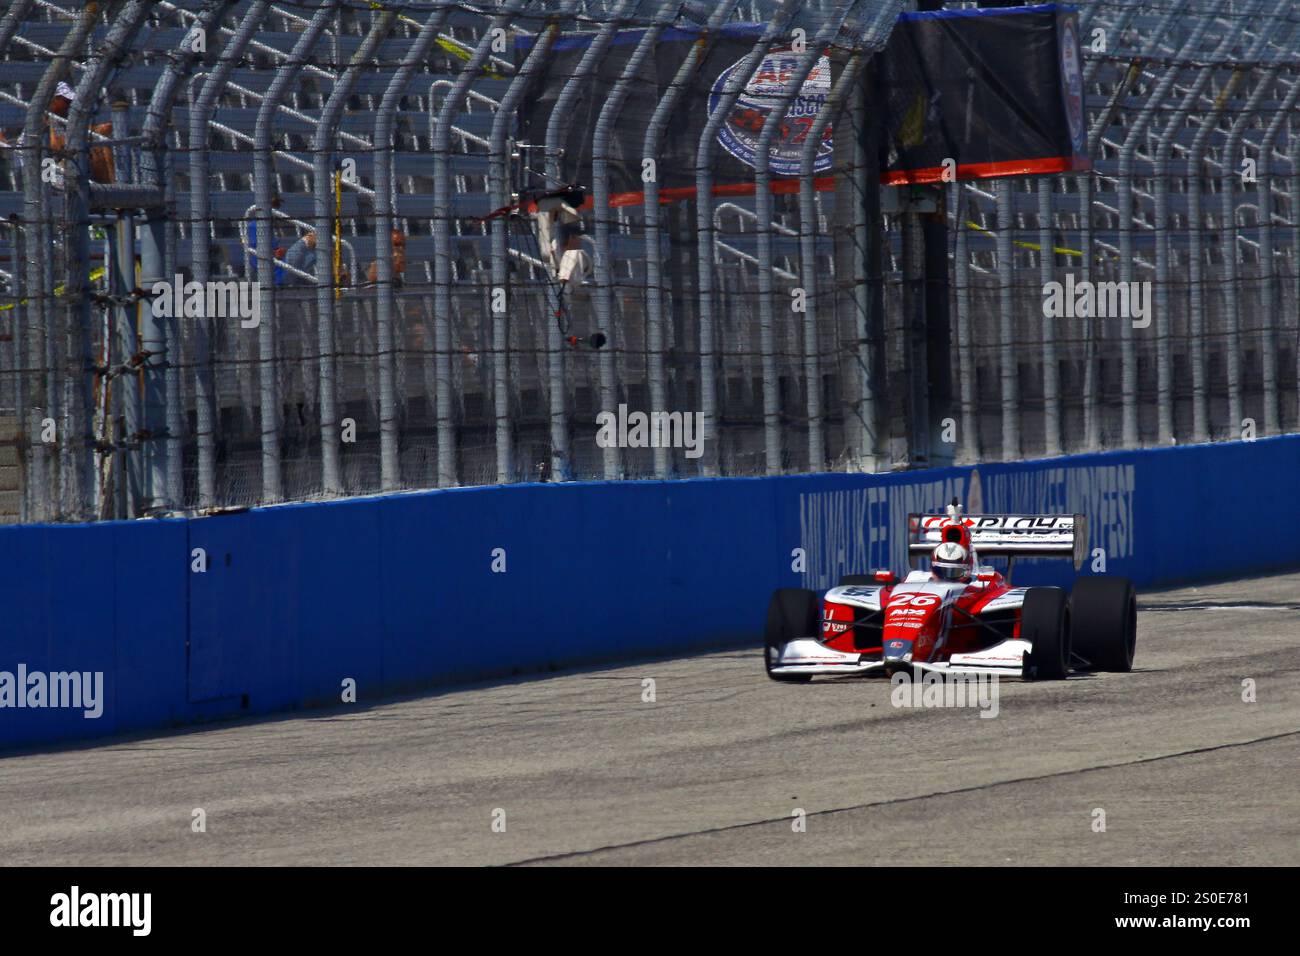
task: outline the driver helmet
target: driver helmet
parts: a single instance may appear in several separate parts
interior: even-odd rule
[[[970,555],[967,549],[957,542],[944,542],[935,548],[932,557],[931,570],[936,579],[953,582],[962,582],[971,580],[972,566]]]

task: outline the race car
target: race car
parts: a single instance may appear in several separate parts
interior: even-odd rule
[[[1088,550],[1084,515],[966,515],[955,498],[944,515],[908,515],[908,550],[910,558],[929,556],[929,569],[912,570],[900,581],[892,571],[846,576],[820,600],[814,590],[778,588],[769,604],[765,633],[765,668],[775,681],[804,682],[815,676],[889,674],[906,669],[1050,680],[1064,679],[1071,670],[1131,671],[1136,645],[1136,593],[1126,578],[1102,575],[1079,577],[1069,595],[1059,587],[1013,587],[1010,580],[1016,557],[1071,557],[1078,571]],[[1008,559],[1005,575],[980,560],[993,555]]]

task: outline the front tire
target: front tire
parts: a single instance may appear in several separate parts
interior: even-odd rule
[[[765,668],[769,678],[777,682],[805,683],[811,680],[811,675],[779,675],[773,673],[772,667],[781,646],[794,639],[817,637],[821,614],[820,603],[814,591],[794,588],[782,588],[775,591],[769,604],[765,630]]]
[[[1058,588],[1040,587],[1027,590],[1022,607],[1020,637],[1032,645],[1025,657],[1022,676],[1030,680],[1059,680],[1067,677],[1070,660],[1070,643],[1069,610],[1065,592]]]
[[[1121,577],[1098,576],[1080,578],[1075,584],[1070,601],[1072,639],[1075,652],[1089,662],[1090,669],[1100,671],[1131,672],[1136,646],[1136,593],[1131,581]]]

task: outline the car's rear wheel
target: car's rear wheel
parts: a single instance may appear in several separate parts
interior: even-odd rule
[[[821,615],[820,602],[812,590],[789,588],[783,588],[775,591],[769,604],[765,630],[765,668],[770,679],[782,682],[802,683],[811,680],[810,675],[786,675],[774,674],[772,668],[781,647],[790,641],[800,638],[814,638],[818,635]]]
[[[1070,654],[1069,610],[1065,592],[1058,588],[1041,587],[1028,589],[1022,606],[1020,638],[1031,643],[1031,648],[1025,659],[1023,673],[1025,678],[1033,680],[1063,680],[1068,674]]]
[[[1132,668],[1136,644],[1136,593],[1131,581],[1121,577],[1098,576],[1080,578],[1075,584],[1070,601],[1071,632],[1074,652],[1088,662],[1090,669],[1102,671],[1129,672]]]

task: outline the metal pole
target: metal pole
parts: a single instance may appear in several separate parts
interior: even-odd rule
[[[1241,168],[1236,158],[1247,125],[1254,122],[1260,103],[1273,92],[1275,80],[1283,64],[1274,62],[1257,78],[1253,90],[1239,111],[1220,154],[1221,216],[1221,253],[1223,261],[1226,330],[1228,339],[1228,397],[1230,430],[1242,428],[1244,409],[1242,389],[1241,319],[1240,315],[1237,260],[1236,186],[1241,175]],[[1271,236],[1271,222],[1263,216],[1267,203],[1271,203],[1271,195],[1266,201],[1261,190],[1258,194],[1261,229],[1260,259],[1271,258],[1271,244],[1265,247],[1263,235]],[[1267,34],[1285,50],[1294,31],[1294,24],[1289,28],[1279,24],[1280,36],[1272,30],[1260,29],[1261,34]],[[1266,347],[1261,357],[1266,379],[1271,364],[1275,396],[1276,382],[1276,356]],[[1266,387],[1264,399],[1264,434],[1271,434],[1276,426],[1276,415],[1269,412]],[[1264,311],[1261,319],[1266,331],[1274,320],[1272,311]],[[1267,170],[1272,158],[1261,150],[1258,165]],[[1268,189],[1267,173],[1263,173],[1262,189]],[[1266,275],[1272,266],[1267,265],[1262,267]]]
[[[598,330],[608,330],[607,341],[599,356],[599,374],[602,411],[616,412],[617,400],[614,329],[612,320],[613,282],[611,266],[612,252],[610,243],[611,223],[609,208],[609,145],[615,123],[622,109],[632,81],[657,43],[664,29],[674,22],[680,6],[679,0],[666,0],[657,13],[655,23],[646,29],[618,79],[608,93],[593,134],[592,162],[595,257],[594,268],[595,295],[594,300]],[[615,442],[603,448],[603,476],[607,481],[622,477],[621,451]],[[652,406],[651,412],[666,411],[661,406]],[[656,448],[663,442],[653,441]]]
[[[140,372],[146,392],[144,408],[136,410],[136,425],[127,424],[127,450],[123,451],[124,461],[130,463],[131,480],[140,493],[140,510],[180,508],[183,494],[181,475],[181,426],[184,416],[172,407],[179,399],[178,383],[181,360],[180,317],[157,318],[148,306],[142,310],[143,339],[135,344],[151,353]],[[167,174],[167,124],[183,78],[202,60],[203,52],[195,50],[191,39],[196,29],[206,34],[219,27],[221,18],[234,4],[234,0],[208,0],[177,50],[173,52],[149,102],[143,127],[140,161],[140,181],[165,196],[173,181]],[[174,283],[175,273],[166,266],[167,231],[174,226],[169,206],[150,206],[140,238],[141,254],[140,286],[148,293],[158,282]],[[206,229],[200,230],[196,224],[206,222],[206,149],[190,148],[191,179],[202,183],[203,206],[197,206],[192,231],[197,248],[202,245],[204,267],[198,280],[207,281]],[[202,404],[198,405],[199,435],[207,433],[210,452],[210,416],[205,416]],[[190,143],[206,143],[206,125],[200,125],[201,139],[194,136],[194,118],[192,114]],[[200,499],[204,500],[205,472],[200,466]],[[205,504],[211,504],[209,482]],[[230,43],[222,57],[230,57]]]
[[[881,408],[877,371],[881,369],[880,351],[884,333],[885,311],[883,273],[884,238],[880,203],[879,156],[882,125],[871,108],[877,101],[868,102],[866,84],[855,85],[851,100],[853,139],[853,225],[854,327],[855,339],[854,364],[857,371],[857,399],[853,414],[860,426],[856,431],[860,465],[874,472],[881,469],[885,451],[880,442]]]
[[[996,240],[999,290],[999,360],[1002,436],[1001,459],[1014,460],[1020,456],[1020,432],[1017,411],[1017,399],[1019,391],[1017,352],[1014,330],[1014,265],[1013,258],[1014,196],[1011,182],[1006,178],[997,180],[996,187],[998,216]]]
[[[135,262],[135,221],[128,211],[118,210],[115,232],[116,260],[113,264],[115,271],[111,288],[114,299],[118,358],[114,363],[112,347],[106,342],[103,351],[109,358],[107,365],[112,369],[129,367],[140,350],[137,331],[139,305],[132,295],[136,285]],[[140,457],[136,451],[143,413],[138,375],[132,372],[118,375],[115,388],[123,422],[123,432],[115,443],[115,449],[106,453],[117,456],[112,470],[121,493],[117,496],[126,510],[117,517],[135,518],[139,513],[142,471]],[[113,137],[120,140],[129,137],[128,114],[129,102],[118,97],[112,107]],[[115,175],[119,182],[131,181],[131,150],[124,145],[113,148]],[[105,406],[103,412],[106,422],[110,420],[111,410]],[[105,438],[112,429],[105,428]]]
[[[509,332],[509,276],[508,217],[498,216],[492,220],[490,246],[492,283],[494,300],[492,311],[493,376],[497,478],[499,484],[514,481],[513,432],[511,422]],[[546,58],[560,30],[562,21],[577,9],[580,0],[567,0],[535,38],[532,46],[501,100],[494,119],[490,137],[489,160],[489,187],[491,207],[500,209],[508,205],[511,199],[510,188],[508,136],[514,127],[518,105],[535,77],[545,69]]]
[[[470,86],[489,57],[495,33],[509,29],[513,20],[526,5],[526,0],[508,0],[483,34],[473,52],[458,74],[454,86],[442,103],[433,130],[434,191],[435,301],[436,400],[438,484],[445,487],[457,484],[455,423],[452,416],[451,349],[451,233],[454,214],[451,195],[450,142],[452,123]]]
[[[257,409],[261,442],[261,499],[265,502],[279,501],[284,494],[279,465],[279,385],[276,374],[276,325],[273,320],[274,305],[268,312],[264,304],[275,297],[276,275],[274,268],[274,215],[270,193],[270,177],[258,177],[256,154],[253,158],[253,186],[257,220],[257,303],[260,322],[257,326]],[[226,62],[225,55],[231,51],[239,58],[270,10],[271,4],[258,0],[247,11],[222,51],[222,58],[209,81],[214,81],[213,98],[223,89],[235,61]],[[207,98],[209,89],[204,85],[203,96]]]
[[[0,20],[0,56],[4,53],[13,37],[26,18],[35,0],[13,0],[12,5]]]
[[[806,387],[805,408],[808,424],[807,446],[809,471],[819,471],[825,465],[821,376],[817,325],[818,315],[817,211],[816,204],[816,160],[826,125],[853,85],[865,55],[859,50],[855,50],[848,61],[808,132],[801,155],[799,213],[801,284],[804,290],[803,337],[803,362]]]
[[[763,395],[766,472],[770,475],[780,474],[784,469],[781,429],[781,378],[778,366],[774,300],[775,286],[772,270],[774,263],[773,233],[774,201],[772,193],[771,146],[777,132],[781,129],[794,98],[802,93],[804,84],[824,55],[824,47],[834,38],[855,0],[838,3],[834,12],[824,21],[807,50],[796,58],[790,70],[790,76],[777,97],[768,97],[768,111],[755,150],[755,201],[758,271],[760,342],[763,376]],[[808,395],[820,391],[820,381],[807,380]],[[810,461],[810,469],[817,470],[823,463],[820,459]],[[782,68],[777,71],[784,76],[786,69]],[[808,297],[805,286],[805,308]]]
[[[1300,94],[1300,78],[1295,79],[1271,121],[1259,146],[1258,182],[1256,188],[1259,208],[1258,219],[1261,231],[1260,248],[1263,323],[1261,335],[1264,435],[1279,434],[1281,424],[1278,383],[1278,364],[1276,350],[1282,326],[1278,303],[1274,239],[1272,183],[1273,153],[1282,125],[1294,109]],[[1300,223],[1300,207],[1292,205],[1292,216]],[[1300,243],[1292,248],[1297,255],[1297,266],[1300,273]],[[1300,141],[1293,130],[1291,136],[1293,150]],[[1300,298],[1296,306],[1300,310]]]
[[[954,261],[954,277],[956,290],[957,330],[959,357],[961,419],[960,447],[965,461],[977,461],[981,458],[976,409],[976,368],[971,346],[970,268],[968,229],[966,227],[965,186],[955,182],[952,196],[955,236]]]
[[[210,263],[208,143],[209,128],[216,101],[270,9],[270,2],[259,0],[250,6],[204,84],[197,101],[192,104],[189,120],[189,152],[191,271],[193,282],[206,283],[210,277]],[[212,360],[212,327],[209,317],[201,316],[196,323],[195,333],[196,439],[198,455],[198,503],[200,508],[211,508],[216,502],[214,429],[216,396]],[[261,293],[260,330],[271,330],[273,317],[265,307],[265,297],[270,294],[269,284]],[[270,502],[278,499],[278,478],[270,488],[263,454],[263,497]],[[169,472],[174,466],[170,459],[181,454],[178,442],[168,458]],[[263,438],[266,433],[266,408],[261,407]],[[258,156],[254,154],[254,175],[256,184]],[[259,269],[259,278],[266,273]]]
[[[333,12],[334,0],[325,0],[318,9],[286,60],[280,65],[259,108],[254,129],[253,171],[258,220],[257,241],[260,306],[259,346],[263,500],[276,501],[283,497],[279,427],[280,403],[275,375],[276,305],[274,274],[272,133],[278,109],[328,24]],[[213,101],[229,74],[223,61],[205,86],[202,96],[207,97],[211,88]],[[239,29],[239,37],[251,22],[253,31],[265,12],[251,10]],[[318,257],[327,254],[318,246]]]
[[[889,28],[881,35],[882,26],[891,28],[898,15],[899,3],[881,3],[863,34],[855,43],[851,54],[806,135],[801,155],[799,177],[801,283],[805,291],[805,310],[803,318],[803,355],[808,425],[808,457],[810,470],[824,468],[826,457],[824,436],[819,341],[817,324],[819,300],[816,248],[817,225],[816,192],[817,157],[824,132],[834,115],[842,109],[848,96],[855,90],[860,70],[883,45],[889,34]]]
[[[23,522],[29,521],[32,473],[31,468],[33,449],[31,438],[31,417],[27,408],[26,381],[28,358],[25,352],[25,328],[28,310],[24,305],[26,259],[24,230],[17,214],[9,217],[13,235],[14,262],[12,276],[14,298],[11,352],[15,377],[14,388],[14,402],[17,444],[16,451],[20,485],[19,520]],[[14,0],[13,4],[0,20],[0,56],[5,52],[13,36],[28,14],[35,0]]]
[[[48,146],[46,114],[58,84],[68,76],[74,55],[80,52],[99,19],[102,7],[93,0],[84,6],[75,26],[66,33],[62,44],[42,76],[29,102],[21,141],[22,145],[25,227],[30,255],[27,262],[28,305],[25,311],[27,325],[34,330],[32,369],[44,367],[46,374],[37,388],[34,426],[43,433],[42,419],[58,417],[58,370],[53,357],[57,354],[51,279],[53,253],[52,230],[48,216],[45,185],[42,181],[42,166]],[[56,443],[41,441],[41,454],[33,456],[34,517],[38,520],[50,520],[55,517],[57,505],[50,497],[55,481]],[[68,436],[56,435],[56,441],[64,441]]]
[[[1134,214],[1133,209],[1134,172],[1137,148],[1146,142],[1149,125],[1180,72],[1176,66],[1166,71],[1130,126],[1120,153],[1116,203],[1120,220],[1120,279],[1124,289],[1132,289],[1134,256],[1133,243]],[[1126,317],[1120,321],[1121,359],[1122,447],[1132,448],[1140,445],[1138,411],[1137,345],[1132,324]],[[1157,339],[1159,349],[1167,349],[1169,342],[1168,316],[1158,309]],[[1193,37],[1184,46],[1184,51],[1191,50],[1210,22],[1209,16],[1198,20]],[[1150,55],[1160,37],[1158,30],[1145,44],[1142,55]]]
[[[1096,352],[1095,331],[1097,327],[1090,316],[1081,319],[1080,335],[1083,341],[1083,382],[1082,386],[1083,396],[1084,441],[1082,450],[1093,451],[1100,447],[1100,413],[1096,383]],[[1092,203],[1092,173],[1088,172],[1079,178],[1079,203],[1081,219],[1080,247],[1083,254],[1080,271],[1082,281],[1091,283],[1094,251],[1093,246]],[[1094,154],[1090,135],[1089,157]]]
[[[180,317],[157,318],[147,306],[142,313],[143,336],[136,346],[151,353],[140,373],[146,393],[137,428],[128,427],[129,446],[126,460],[131,462],[131,477],[140,489],[142,510],[168,510],[182,506],[183,486],[181,469],[183,412],[172,407],[180,401],[179,378],[181,359]],[[234,3],[209,0],[169,61],[150,100],[142,133],[141,181],[164,195],[171,186],[167,153],[167,124],[182,80],[202,58],[203,53],[195,51],[190,40],[196,29],[207,33],[219,27],[220,19]],[[166,268],[167,232],[174,227],[171,209],[164,204],[150,207],[141,234],[141,287],[147,292],[160,282],[175,282],[174,270]],[[190,149],[191,161],[206,161],[206,149]],[[204,431],[206,419],[201,406],[198,411],[201,435]],[[200,467],[200,490],[205,485]],[[201,211],[194,219],[204,221]]]
[[[1173,420],[1171,295],[1171,234],[1169,218],[1169,184],[1173,142],[1178,130],[1184,127],[1187,115],[1196,102],[1201,87],[1208,77],[1203,68],[1193,88],[1188,92],[1160,134],[1155,152],[1154,229],[1156,240],[1156,294],[1154,308],[1157,327],[1157,386],[1160,421],[1159,442],[1168,445],[1176,440]],[[1204,364],[1195,358],[1204,345],[1194,334],[1191,338],[1193,384],[1193,440],[1205,440],[1206,426],[1203,400],[1197,400],[1197,394],[1204,396]],[[1207,16],[1198,19],[1196,26],[1177,54],[1180,61],[1192,55],[1213,18]],[[1161,87],[1172,87],[1182,67],[1175,63],[1161,80]]]
[[[559,94],[548,120],[545,144],[545,171],[549,186],[561,185],[563,144],[585,83],[597,70],[612,40],[622,23],[640,4],[640,0],[619,0],[618,4],[590,42]],[[560,304],[550,292],[548,282],[548,297],[554,317],[548,324],[549,383],[552,450],[551,480],[566,480],[572,471],[567,414],[567,389],[564,346],[560,324]],[[606,449],[603,465],[607,476],[618,460],[617,455],[612,459]],[[602,403],[607,402],[606,373],[601,369]],[[613,391],[612,373],[608,376],[609,394]],[[596,268],[601,268],[598,254]],[[597,208],[598,219],[602,212]]]
[[[163,375],[165,440],[166,456],[165,467],[166,485],[165,498],[175,508],[185,508],[183,468],[183,442],[186,420],[186,391],[182,383],[183,338],[181,334],[180,317],[174,314],[165,323],[166,341],[176,343],[176,361],[166,361]],[[157,242],[157,232],[161,232],[162,256],[162,276],[179,275],[177,210],[174,156],[168,152],[163,160],[163,208],[165,212],[161,229],[145,230],[152,244]],[[151,405],[150,394],[158,391],[157,376],[153,375],[151,387],[146,389],[146,419]],[[180,146],[173,131],[173,146]],[[152,329],[152,324],[145,324],[145,330]]]
[[[1291,168],[1290,185],[1291,235],[1292,260],[1295,266],[1295,273],[1293,277],[1293,297],[1292,302],[1297,322],[1297,338],[1300,339],[1300,123],[1293,115],[1289,134],[1290,138],[1289,160]],[[1300,346],[1293,349],[1297,384],[1296,391],[1297,430],[1300,430]]]
[[[1056,331],[1054,319],[1044,315],[1042,337],[1042,374],[1044,405],[1044,455],[1054,457],[1062,454],[1061,429],[1060,380],[1057,355]],[[1039,238],[1040,280],[1044,289],[1053,280],[1055,261],[1051,196],[1051,183],[1044,178],[1037,184]]]
[[[707,475],[717,474],[719,470],[717,443],[717,402],[714,313],[717,296],[714,283],[715,247],[713,212],[713,165],[719,129],[729,116],[739,97],[760,67],[777,38],[783,34],[794,15],[802,6],[801,0],[782,0],[780,8],[775,12],[754,48],[732,71],[699,140],[696,159],[696,203],[698,243],[700,388],[701,410],[703,422],[701,472]],[[769,467],[771,462],[771,447],[767,451]],[[760,276],[765,269],[760,264]]]
[[[1204,288],[1203,235],[1201,168],[1207,143],[1243,75],[1241,68],[1236,68],[1216,98],[1214,108],[1204,119],[1187,154],[1188,208],[1187,216],[1190,235],[1189,273],[1190,295],[1189,311],[1193,374],[1194,441],[1202,442],[1210,439],[1206,382],[1205,347],[1206,313]],[[1195,104],[1194,95],[1199,96],[1214,69],[1232,58],[1232,50],[1248,23],[1252,22],[1263,4],[1262,0],[1254,0],[1241,14],[1234,27],[1225,34],[1207,66],[1202,67],[1183,102],[1189,111]],[[1166,131],[1170,151],[1177,128],[1182,126],[1185,113],[1181,108]],[[1253,59],[1270,35],[1267,30],[1260,31],[1246,58]],[[1231,419],[1239,427],[1239,413]],[[1281,7],[1291,0],[1282,0]]]
[[[800,172],[800,238],[801,280],[805,293],[805,310],[803,318],[803,347],[804,377],[807,384],[806,411],[808,422],[808,457],[810,470],[820,470],[825,464],[825,451],[820,362],[817,322],[819,298],[816,250],[817,220],[816,197],[816,160],[822,138],[831,118],[843,105],[846,97],[854,88],[860,68],[870,57],[870,52],[858,43],[808,132],[801,155]]]
[[[660,226],[660,188],[657,167],[656,175],[644,184],[644,218],[647,278],[646,329],[648,358],[647,374],[651,407],[662,410],[667,405],[667,384],[664,360],[664,309],[662,256]],[[692,45],[676,74],[657,105],[648,127],[643,148],[643,160],[653,161],[657,166],[660,142],[681,97],[701,61],[711,46],[713,35],[732,13],[739,0],[721,0],[714,9],[704,29]],[[667,447],[654,447],[654,477],[664,479],[671,475],[671,458]]]
[[[1084,450],[1097,450],[1101,444],[1101,416],[1097,391],[1097,337],[1102,327],[1090,316],[1081,318],[1081,334],[1083,341]],[[1078,176],[1081,219],[1082,280],[1091,283],[1094,260],[1092,213],[1093,171]],[[1089,129],[1087,151],[1089,157],[1095,156],[1101,137],[1122,104],[1122,95],[1136,78],[1139,67],[1136,62],[1131,65],[1123,83],[1119,84],[1107,107]],[[1114,28],[1114,32],[1122,36],[1138,7],[1134,1],[1127,6]],[[1084,89],[1088,88],[1104,60],[1097,58],[1087,60],[1084,72]],[[1080,19],[1081,36],[1100,4],[1085,7]]]
[[[333,257],[335,204],[331,195],[333,182],[332,146],[344,106],[361,72],[371,59],[396,20],[396,10],[382,9],[374,15],[371,28],[335,85],[321,115],[312,143],[314,169],[313,176],[317,253],[315,261],[318,329],[319,409],[323,492],[328,495],[342,494],[344,490],[340,464],[340,437],[337,410],[338,392],[334,319],[335,290],[338,278],[335,274]]]
[[[373,167],[375,184],[377,288],[377,348],[381,458],[381,489],[387,493],[401,487],[398,400],[396,392],[395,299],[392,234],[394,215],[393,178],[393,131],[397,108],[415,71],[424,61],[452,9],[453,0],[441,0],[417,34],[386,89],[376,116]]]
[[[64,468],[61,485],[61,507],[66,516],[83,519],[95,515],[94,487],[97,472],[93,415],[95,404],[92,343],[93,305],[89,292],[90,121],[110,73],[116,67],[127,42],[147,14],[151,5],[145,0],[129,0],[115,16],[103,42],[85,68],[68,114],[66,148],[70,158],[65,164],[65,189],[68,225],[66,234],[67,270],[64,308],[68,349],[65,377],[65,425],[61,449]]]
[[[14,267],[12,272],[13,312],[11,352],[14,375],[14,403],[17,442],[16,451],[20,485],[19,510],[19,521],[24,523],[30,520],[31,477],[30,466],[32,451],[30,411],[28,407],[27,378],[30,366],[26,348],[26,311],[22,306],[25,296],[25,264],[27,257],[25,237],[18,214],[7,217],[13,236]]]

